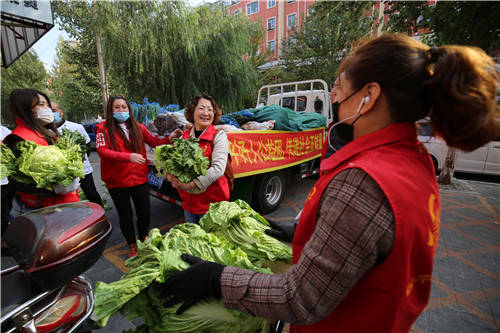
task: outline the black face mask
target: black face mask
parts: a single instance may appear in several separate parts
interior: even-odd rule
[[[332,109],[334,124],[331,129],[329,141],[328,151],[331,147],[335,151],[336,151],[345,145],[353,140],[353,133],[354,129],[353,126],[355,122],[359,119],[361,115],[359,115],[351,124],[343,123],[339,123],[339,108],[341,103],[343,103],[359,91],[360,90],[356,90],[341,102],[336,102],[332,103]],[[333,140],[333,145],[329,143]]]

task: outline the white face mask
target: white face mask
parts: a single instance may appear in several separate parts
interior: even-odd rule
[[[46,109],[41,109],[36,111],[37,115],[37,119],[39,119],[41,123],[46,124],[51,123],[54,121],[54,117],[52,109],[48,108],[44,108]]]

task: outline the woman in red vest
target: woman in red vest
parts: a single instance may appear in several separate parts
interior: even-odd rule
[[[193,127],[189,130],[184,131],[182,138],[187,139],[191,137],[195,137],[199,139],[199,145],[202,150],[204,155],[210,159],[210,166],[207,171],[206,175],[200,176],[189,183],[181,183],[174,175],[167,175],[167,179],[171,182],[173,187],[177,189],[182,200],[186,222],[197,223],[209,208],[210,203],[229,200],[230,194],[228,179],[224,175],[228,159],[229,152],[227,134],[223,131],[217,131],[213,124],[218,122],[222,114],[221,110],[212,97],[206,94],[202,94],[194,97],[185,108],[185,118],[192,123]]]
[[[54,144],[59,134],[56,127],[53,122],[53,116],[50,101],[47,95],[39,91],[32,89],[14,89],[9,96],[8,105],[8,110],[15,120],[17,126],[3,141],[13,152],[16,157],[19,157],[21,153],[17,147],[17,143],[24,141],[31,141],[39,145],[46,146]],[[16,197],[14,200],[14,208],[11,214],[14,217],[29,210],[69,202],[74,202],[79,200],[75,187],[65,191],[57,193],[56,192],[38,188],[33,185],[20,182],[16,182]]]
[[[95,126],[96,138],[96,148],[101,160],[101,177],[110,193],[119,217],[120,227],[129,247],[128,258],[137,255],[136,233],[133,222],[133,216],[131,200],[134,204],[137,220],[138,235],[140,240],[144,240],[149,231],[150,219],[150,199],[147,175],[149,171],[144,143],[154,148],[158,145],[170,143],[172,138],[181,134],[180,130],[173,132],[168,138],[160,139],[153,136],[146,127],[135,120],[128,100],[122,96],[115,96],[108,100],[106,115],[106,120]]]
[[[186,255],[182,257],[193,266],[167,280],[163,291],[168,305],[184,301],[178,312],[182,312],[197,301],[207,297],[222,297],[226,307],[271,319],[278,319],[292,323],[291,332],[408,332],[428,302],[430,293],[434,253],[437,245],[440,220],[439,192],[432,162],[424,146],[417,140],[415,121],[429,116],[435,133],[444,139],[449,146],[468,151],[477,149],[495,138],[500,130],[495,119],[497,78],[491,59],[481,49],[461,46],[444,46],[431,48],[404,35],[387,34],[359,45],[341,64],[336,98],[339,121],[335,124],[336,134],[349,142],[322,162],[320,178],[307,197],[293,240],[293,265],[288,273],[268,275],[221,265]]]

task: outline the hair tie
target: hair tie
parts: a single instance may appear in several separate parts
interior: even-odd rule
[[[438,47],[430,47],[426,52],[427,59],[429,64],[437,62],[437,59],[439,55],[439,52]]]

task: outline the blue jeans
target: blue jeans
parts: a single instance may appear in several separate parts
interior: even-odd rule
[[[199,224],[199,220],[205,215],[203,214],[195,214],[191,213],[186,210],[184,210],[185,222],[187,222]]]

